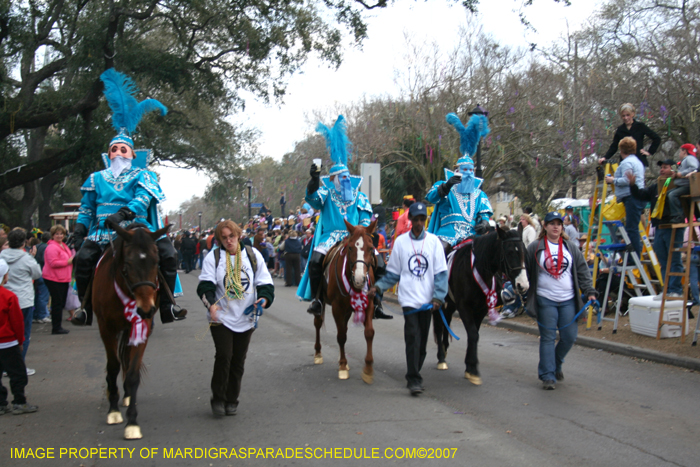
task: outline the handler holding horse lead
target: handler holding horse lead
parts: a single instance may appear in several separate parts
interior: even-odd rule
[[[410,231],[397,237],[389,262],[386,275],[370,289],[370,295],[386,290],[399,282],[398,300],[404,311],[404,333],[406,348],[407,374],[406,372],[407,386],[412,396],[416,396],[423,392],[422,378],[420,374],[426,355],[426,349],[430,328],[432,312],[440,308],[447,293],[447,285],[448,279],[446,262],[439,239],[434,235],[424,230],[427,217],[427,210],[424,203],[416,202],[409,207],[409,216],[412,226]],[[423,308],[427,303],[433,306]]]
[[[451,113],[446,116],[446,121],[454,126],[460,134],[460,152],[463,156],[457,160],[455,173],[445,168],[446,181],[437,181],[426,195],[426,200],[436,205],[428,230],[440,239],[446,252],[463,240],[476,234],[481,235],[487,232],[489,226],[488,221],[493,211],[487,196],[480,188],[484,180],[474,177],[474,163],[470,156],[476,152],[477,144],[481,138],[489,133],[487,116],[476,114],[472,115],[466,128],[455,113]]]
[[[211,324],[210,329],[216,350],[214,369],[211,382],[212,395],[211,402],[212,411],[215,416],[232,415],[236,413],[247,351],[255,325],[246,313],[251,306],[269,308],[274,299],[274,285],[262,255],[257,249],[249,247],[243,248],[239,242],[242,229],[231,220],[219,222],[214,235],[222,248],[210,251],[204,260],[197,292],[208,311],[208,319]],[[253,307],[250,317],[254,316],[257,312]]]
[[[297,291],[297,296],[303,300],[312,301],[307,312],[316,316],[322,316],[323,306],[319,289],[323,276],[324,260],[329,250],[349,234],[345,224],[345,220],[354,226],[369,227],[373,210],[366,195],[358,190],[363,178],[351,175],[346,165],[351,156],[351,144],[347,137],[345,118],[340,114],[332,129],[319,122],[316,130],[324,135],[331,159],[336,163],[330,169],[329,176],[320,177],[320,168],[313,163],[310,170],[311,178],[307,186],[305,200],[314,209],[321,212],[313,242],[313,251]],[[386,268],[383,258],[377,254],[376,261],[375,280],[379,280],[385,272]],[[376,296],[374,318],[391,319],[394,317],[383,313],[380,297]]]
[[[106,247],[115,236],[115,231],[105,225],[106,219],[125,228],[132,220],[140,223],[153,232],[163,227],[156,205],[166,200],[155,174],[147,169],[150,159],[150,150],[134,150],[134,143],[131,137],[144,112],[158,109],[164,116],[168,110],[157,100],[147,99],[139,103],[132,95],[137,91],[132,79],[110,68],[101,75],[105,88],[104,92],[113,112],[112,123],[119,133],[110,141],[108,153],[102,155],[106,169],[90,175],[81,188],[83,196],[72,240],[77,253],[75,259],[75,275],[79,298],[84,308],[78,311],[70,323],[77,325],[92,325],[92,300],[84,300],[94,271]],[[177,277],[177,253],[166,235],[156,241],[158,250],[160,270],[171,293],[166,293],[161,286],[160,299],[161,322],[166,323],[185,318],[188,310],[175,311],[171,297],[175,292]]]

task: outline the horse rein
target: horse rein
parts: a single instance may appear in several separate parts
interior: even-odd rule
[[[364,265],[367,271],[367,280],[369,283],[369,277],[370,265],[363,260],[358,259],[350,264],[349,270],[351,270],[359,263]],[[339,280],[339,276],[336,265],[336,272],[335,276],[336,280],[336,284],[340,292],[341,296],[346,297],[350,294],[348,293],[344,293],[343,290],[344,287],[341,284]],[[348,247],[347,243],[341,247],[338,253],[339,258],[347,257],[347,254],[344,253],[346,247]],[[346,270],[343,270],[341,274],[346,275]],[[354,280],[352,279],[348,282],[354,284]]]
[[[510,279],[511,276],[515,277],[515,272],[519,272],[518,273],[524,269],[522,263],[517,267],[511,267],[505,257],[505,256],[503,251],[501,247],[500,258],[500,267],[503,273],[505,273]],[[504,243],[507,242],[521,242],[521,240],[517,238],[509,238],[504,240],[500,240]]]

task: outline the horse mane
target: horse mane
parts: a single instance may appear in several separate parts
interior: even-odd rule
[[[458,266],[460,270],[464,268],[470,269],[471,253],[474,250],[475,262],[474,266],[482,276],[490,276],[496,273],[499,267],[500,258],[496,253],[500,251],[498,245],[500,241],[498,233],[494,230],[484,235],[473,238],[473,243],[457,251],[455,259],[455,266]],[[516,231],[507,230],[506,234],[508,238],[517,238],[520,234]]]

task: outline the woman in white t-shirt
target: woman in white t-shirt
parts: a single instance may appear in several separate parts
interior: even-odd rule
[[[211,403],[212,410],[215,416],[234,415],[237,410],[245,361],[251,337],[255,327],[253,320],[254,312],[246,315],[245,311],[250,307],[259,305],[267,309],[274,300],[274,285],[261,253],[255,248],[243,246],[239,241],[243,230],[231,220],[224,220],[217,225],[215,236],[221,248],[210,251],[204,260],[197,292],[208,311],[207,316],[216,351],[211,387],[212,392]]]
[[[535,314],[540,332],[540,358],[538,370],[539,379],[543,381],[543,389],[555,389],[556,382],[563,380],[562,366],[564,359],[576,340],[578,327],[573,321],[576,314],[584,305],[581,295],[581,290],[589,300],[597,297],[586,262],[577,244],[569,240],[564,232],[562,217],[558,212],[551,212],[546,215],[543,229],[538,239],[527,246],[526,264],[530,286],[528,292],[527,309]],[[559,330],[559,342],[555,345],[557,329]]]

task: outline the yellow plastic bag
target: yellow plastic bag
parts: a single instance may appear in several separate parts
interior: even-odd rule
[[[608,203],[601,208],[601,212],[605,220],[611,221],[616,220],[623,220],[626,215],[625,207],[623,203],[620,202],[619,203],[615,197],[614,200]]]
[[[651,218],[657,219],[661,219],[663,212],[667,193],[671,178],[667,178],[665,182],[660,194],[659,195],[653,211],[651,214]]]

